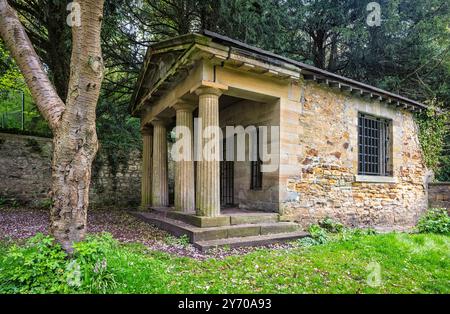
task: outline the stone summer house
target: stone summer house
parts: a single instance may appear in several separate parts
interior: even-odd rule
[[[427,206],[427,173],[417,135],[418,129],[412,113],[426,109],[423,104],[383,90],[298,62],[274,54],[208,31],[199,34],[190,34],[157,43],[149,48],[141,72],[130,107],[131,114],[141,119],[143,141],[142,206],[138,216],[177,235],[187,234],[198,247],[205,249],[218,245],[245,245],[253,243],[265,243],[304,236],[300,229],[327,216],[351,226],[365,226],[389,228],[401,228],[413,225]],[[195,160],[175,162],[175,204],[169,204],[167,170],[168,149],[167,145],[168,133],[175,125],[194,129],[194,118],[202,118],[200,130],[213,125],[224,129],[228,126],[279,126],[278,138],[268,137],[268,149],[277,152],[277,170],[268,172],[261,171],[266,160],[222,161]],[[218,144],[222,139],[210,138]]]

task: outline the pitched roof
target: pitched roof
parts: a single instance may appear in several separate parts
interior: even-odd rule
[[[373,86],[318,68],[314,66],[290,59],[273,53],[204,29],[201,33],[187,34],[159,42],[149,47],[129,108],[132,113],[137,108],[142,97],[149,90],[147,85],[147,90],[141,90],[146,77],[151,70],[155,71],[159,71],[161,66],[155,64],[159,61],[151,59],[156,55],[175,53],[174,60],[179,60],[188,49],[196,44],[207,44],[210,42],[225,46],[229,48],[229,53],[233,52],[259,60],[263,62],[282,67],[288,65],[294,68],[302,75],[305,80],[311,80],[355,92],[384,100],[399,107],[402,107],[414,111],[419,111],[428,107],[424,104],[407,98],[397,94],[383,90]],[[160,81],[166,77],[153,78],[153,83],[161,83]],[[174,66],[173,62],[170,66]]]

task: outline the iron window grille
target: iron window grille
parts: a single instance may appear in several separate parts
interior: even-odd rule
[[[220,163],[220,186],[221,192],[220,190],[221,206],[229,206],[234,205],[234,161],[226,160],[227,156],[226,145],[226,141],[224,139],[222,153],[223,159]]]
[[[262,189],[262,174],[261,169],[262,161],[260,158],[260,154],[259,139],[260,135],[259,132],[259,128],[257,128],[256,135],[256,142],[257,160],[255,161],[251,160],[251,187],[249,187],[253,190],[258,190]]]
[[[381,118],[362,113],[359,113],[358,118],[358,174],[361,175],[386,176],[392,175],[390,168],[390,154],[391,148],[390,133],[391,121],[386,119]]]

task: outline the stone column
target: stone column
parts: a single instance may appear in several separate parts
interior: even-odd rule
[[[194,172],[193,149],[193,115],[192,113],[195,108],[194,105],[184,102],[180,102],[174,105],[174,109],[176,110],[176,122],[177,130],[176,134],[177,142],[183,149],[177,152],[180,154],[177,157],[175,172],[175,210],[187,213],[191,213],[195,212],[195,191]]]
[[[205,160],[205,156],[203,155],[204,139],[199,139],[201,159],[197,163],[197,175],[196,198],[197,215],[201,216],[214,217],[220,215],[220,166],[219,159],[213,160]],[[209,87],[201,87],[196,90],[196,93],[199,97],[199,117],[201,125],[201,134],[205,134],[205,129],[211,126],[219,127],[219,98],[222,93],[220,89]],[[210,139],[209,145],[214,144],[218,151],[220,147],[220,138],[216,136],[214,139]],[[219,156],[220,152],[216,151],[215,157]]]
[[[141,209],[147,209],[150,204],[151,206],[152,180],[152,162],[153,140],[153,129],[150,127],[144,127],[141,132],[143,141],[143,150],[142,167],[141,190]]]
[[[161,120],[153,120],[152,123],[154,127],[153,136],[153,172],[152,179],[152,207],[163,207],[168,206],[168,188],[167,155],[167,133],[165,121]]]

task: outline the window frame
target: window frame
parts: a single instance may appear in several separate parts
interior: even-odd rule
[[[357,159],[358,157],[357,168],[357,175],[361,176],[379,178],[388,177],[393,177],[392,164],[392,119],[390,119],[363,112],[358,112],[357,134],[358,144]]]

